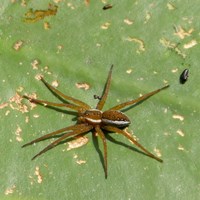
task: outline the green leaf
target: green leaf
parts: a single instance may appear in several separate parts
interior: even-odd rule
[[[22,200],[31,199],[134,199],[198,199],[200,190],[199,159],[200,144],[199,133],[199,101],[200,93],[198,87],[200,83],[199,51],[199,3],[185,0],[179,1],[112,1],[113,8],[106,10],[102,9],[105,4],[100,1],[91,1],[88,6],[82,1],[61,1],[57,3],[46,1],[4,1],[0,2],[0,82],[0,161],[1,165],[0,172],[0,199]],[[125,101],[130,100],[161,87],[169,82],[170,88],[165,90],[126,112],[132,123],[128,130],[136,136],[141,144],[154,154],[160,154],[165,163],[161,164],[129,147],[135,147],[125,138],[118,134],[112,133],[111,137],[125,145],[117,144],[108,140],[108,179],[104,179],[104,172],[101,158],[95,146],[91,133],[87,134],[89,140],[88,144],[82,147],[67,151],[68,144],[61,144],[31,162],[32,157],[49,144],[52,140],[46,140],[31,146],[21,149],[22,145],[34,139],[43,135],[70,125],[75,124],[75,116],[65,112],[60,112],[37,105],[34,109],[26,99],[21,100],[19,95],[28,94],[36,94],[37,98],[55,102],[60,102],[37,78],[41,73],[49,83],[57,81],[59,90],[68,95],[81,100],[94,107],[98,101],[93,95],[101,95],[109,69],[112,64],[114,65],[111,88],[104,110]],[[59,7],[56,14],[47,16],[33,23],[24,23],[24,16],[30,9],[47,11],[49,2]],[[183,86],[179,82],[179,76],[186,67],[190,71],[188,80]],[[87,90],[77,88],[76,83],[86,83],[91,87]],[[98,138],[100,150],[103,146],[100,138]],[[85,161],[78,165],[77,161]]]

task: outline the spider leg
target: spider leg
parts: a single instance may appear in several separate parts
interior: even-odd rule
[[[46,147],[32,158],[33,161],[36,157],[37,157],[49,150],[55,147],[62,141],[69,137],[70,137],[84,133],[88,132],[89,131],[93,128],[93,126],[86,124],[82,124],[82,128],[80,129],[76,129],[71,132],[65,134],[58,139],[53,142]]]
[[[151,153],[140,144],[130,135],[124,131],[118,128],[111,126],[105,126],[102,128],[108,131],[115,132],[119,133],[123,135],[131,141],[138,147],[146,153],[146,155],[147,155],[152,158],[155,159],[160,162],[163,162],[163,160],[157,157]]]
[[[109,72],[106,84],[101,98],[96,107],[96,109],[102,110],[103,107],[105,103],[106,99],[108,95],[109,90],[111,82],[111,77],[112,73],[113,65],[112,65]]]
[[[23,145],[22,148],[33,144],[41,141],[51,137],[52,136],[56,135],[60,133],[62,133],[66,131],[74,131],[78,129],[81,129],[83,127],[84,129],[84,125],[82,124],[78,124],[74,125],[60,129],[56,131],[50,133],[42,136],[34,140]]]
[[[86,109],[89,109],[90,107],[89,105],[79,100],[72,97],[66,95],[61,92],[55,88],[45,81],[43,77],[41,77],[41,81],[45,84],[45,86],[59,96],[60,96],[67,100],[71,101],[76,104],[77,104],[82,107]]]
[[[95,129],[98,134],[102,140],[103,141],[104,151],[104,164],[105,174],[105,178],[107,178],[107,145],[105,136],[103,132],[99,126],[95,126]]]
[[[24,96],[22,97],[27,99],[32,103],[40,104],[46,106],[52,106],[59,107],[63,107],[72,108],[70,109],[78,111],[83,107],[72,104],[56,103],[45,101],[46,100],[33,99],[25,95],[22,95]]]
[[[167,85],[161,88],[146,94],[145,94],[142,96],[136,99],[122,103],[111,108],[108,110],[119,110],[127,106],[133,105],[142,101],[154,95],[162,90],[163,90],[169,87],[169,85]]]

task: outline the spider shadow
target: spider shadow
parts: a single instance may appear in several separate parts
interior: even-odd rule
[[[125,112],[141,104],[149,98],[152,96],[150,96],[140,101],[135,103],[136,104],[131,105],[126,108],[124,108],[119,111],[124,112]]]
[[[135,152],[139,153],[148,157],[151,158],[150,156],[146,154],[142,151],[141,151],[134,147],[130,145],[124,143],[115,139],[112,136],[111,138],[111,134],[113,134],[113,132],[111,132],[103,131],[105,132],[105,136],[108,141],[109,139],[109,141],[121,146],[125,147]],[[94,146],[96,150],[99,155],[100,161],[105,172],[104,154],[103,156],[102,150],[101,152],[99,145],[98,138],[98,137],[95,136],[95,132],[93,132],[92,137]]]
[[[70,115],[74,116],[72,120],[73,121],[77,121],[77,112],[73,111],[70,111],[55,107],[47,105],[44,106],[42,103],[36,103],[42,106],[55,111],[61,113],[68,115]]]
[[[72,104],[72,105],[74,104],[69,101],[65,99],[59,95],[50,88],[44,84],[47,89],[59,100],[63,103],[66,104]],[[69,111],[61,109],[56,107],[50,106],[46,106],[46,107],[56,111],[59,112],[72,115],[76,116],[77,114],[77,112],[73,111]],[[76,118],[72,120],[73,121],[75,121]],[[42,103],[41,105],[43,105]]]

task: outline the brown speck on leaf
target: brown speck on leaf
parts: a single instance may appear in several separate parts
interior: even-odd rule
[[[40,174],[40,169],[37,165],[35,169],[35,174],[37,177],[37,181],[40,185],[41,184],[43,180],[42,177],[41,172]]]
[[[76,154],[75,153],[73,157],[76,161],[75,162],[80,165],[83,164],[87,163],[86,162],[86,160],[78,159],[78,155]]]
[[[107,22],[105,23],[102,25],[101,24],[101,29],[105,29],[104,30],[108,29],[111,24],[112,23]]]
[[[146,12],[146,14],[144,24],[145,24],[149,21],[151,17],[151,13],[150,12]]]
[[[29,121],[29,117],[27,115],[25,118],[25,122],[28,123]]]
[[[84,145],[86,145],[88,142],[89,141],[87,137],[83,136],[79,137],[75,138],[77,139],[71,141],[66,144],[68,144],[67,151],[69,151],[69,150],[81,147]]]
[[[75,84],[77,88],[87,90],[90,88],[90,85],[86,83],[77,83]]]
[[[33,117],[35,118],[39,118],[39,115],[38,114],[34,114]]]
[[[17,92],[21,92],[25,89],[21,86],[18,88],[17,87]]]
[[[178,68],[173,69],[171,71],[172,73],[176,73],[178,70]]]
[[[38,70],[38,66],[40,63],[40,61],[36,59],[31,62],[32,67],[34,70]]]
[[[164,110],[164,113],[167,113],[168,111],[168,109],[166,107]]]
[[[45,30],[49,30],[51,27],[49,22],[44,22],[43,26]]]
[[[164,85],[165,84],[168,84],[168,81],[167,80],[163,80]]]
[[[161,40],[160,38],[160,43],[165,47],[173,51],[178,55],[179,55],[183,58],[186,58],[186,54],[181,51],[179,47],[178,49],[178,44],[176,43],[171,42],[170,40],[163,38]]]
[[[19,51],[22,47],[24,42],[21,40],[17,40],[19,41],[15,42],[15,45],[14,43],[13,48],[17,51]]]
[[[14,193],[14,191],[16,188],[15,184],[14,186],[13,184],[12,186],[7,188],[4,192],[5,195],[8,195]]]
[[[158,74],[158,72],[157,71],[153,71],[153,74]]]
[[[158,157],[161,157],[162,156],[160,150],[156,148],[154,148],[154,151]]]
[[[22,137],[21,136],[22,130],[20,126],[18,125],[17,124],[17,128],[15,132],[16,138],[17,141],[20,142],[22,141]]]
[[[28,112],[28,109],[26,105],[22,103],[22,98],[17,92],[14,96],[9,99],[10,104],[8,105],[12,108],[10,109],[17,110],[23,113]]]
[[[197,41],[195,40],[191,40],[191,41],[183,45],[185,46],[182,46],[186,49],[187,49],[191,48],[197,45]]]
[[[182,130],[181,131],[180,129],[175,132],[178,133],[180,136],[184,137],[185,134],[184,134]]]
[[[180,26],[176,26],[178,27],[174,26],[175,31],[174,35],[178,36],[180,39],[183,39],[187,36],[191,36],[191,35],[194,30],[193,28],[192,28],[187,31],[183,28]]]
[[[168,2],[167,5],[168,10],[174,10],[176,8],[173,4]]]
[[[136,52],[139,53],[146,51],[145,50],[145,48],[144,41],[140,39],[133,37],[130,37],[126,38],[127,41],[136,43],[140,46],[139,47]]]
[[[76,160],[76,163],[80,165],[83,164],[87,163],[86,162],[86,160]]]
[[[180,144],[179,143],[178,150],[183,151],[185,150],[183,146]]]
[[[73,156],[74,159],[78,158],[78,156],[79,155],[75,154]]]
[[[63,1],[64,0],[53,0],[55,4],[56,2],[57,4]]]
[[[128,25],[132,25],[133,23],[133,21],[129,19],[125,18],[127,19],[124,19],[124,23]]]
[[[58,86],[59,85],[57,80],[55,80],[50,84],[54,87],[57,88]]]
[[[0,104],[0,109],[2,109],[8,106],[8,103],[7,102],[5,103]]]
[[[132,69],[130,69],[126,70],[126,72],[127,74],[131,74],[132,73]]]
[[[30,9],[25,13],[24,22],[29,23],[34,23],[41,20],[45,18],[45,17],[52,16],[56,15],[58,8],[58,6],[56,5],[50,4],[49,2],[48,9],[44,10],[33,10],[32,8]]]
[[[27,5],[27,4],[26,0],[21,0],[21,6],[26,7]]]
[[[10,112],[10,110],[8,110],[5,112],[5,116],[7,116]]]
[[[181,121],[185,120],[184,119],[184,117],[180,115],[173,115],[173,117],[172,115],[173,119],[179,119]]]
[[[74,5],[71,3],[67,3],[67,6],[73,10],[75,9]]]
[[[55,53],[59,54],[63,49],[65,47],[62,45],[58,45],[57,48],[57,52]]]
[[[168,132],[164,132],[165,137],[166,136],[170,136],[172,134]]]
[[[44,75],[38,74],[35,76],[36,81],[37,80],[41,80],[41,79],[43,76]]]
[[[85,5],[88,6],[89,6],[90,2],[90,0],[84,0]]]

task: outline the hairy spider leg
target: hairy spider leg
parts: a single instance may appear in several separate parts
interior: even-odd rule
[[[162,90],[163,90],[169,87],[169,85],[167,85],[161,88],[146,94],[145,94],[142,96],[136,99],[125,102],[115,106],[109,109],[110,110],[119,110],[127,106],[133,105],[142,101],[154,95]]]
[[[78,111],[83,108],[80,106],[79,106],[72,104],[56,103],[51,102],[43,100],[35,99],[33,99],[25,95],[22,95],[24,96],[22,97],[27,99],[32,103],[40,104],[46,106],[52,106],[59,107],[63,107],[72,108],[70,109]]]
[[[51,137],[52,136],[62,133],[66,132],[67,131],[74,131],[78,129],[81,129],[85,127],[85,125],[81,124],[77,124],[75,125],[74,125],[60,129],[56,131],[50,133],[36,139],[23,145],[22,147],[25,147],[41,141]]]
[[[109,90],[111,82],[111,77],[112,73],[113,65],[112,65],[109,72],[106,84],[102,95],[101,98],[96,107],[96,109],[101,110],[102,110],[103,107],[105,103],[106,99],[108,95]]]
[[[107,145],[105,136],[103,132],[99,126],[95,126],[95,129],[98,134],[102,140],[103,141],[104,153],[104,164],[105,174],[105,178],[107,178]]]
[[[143,150],[143,152],[147,153],[145,154],[152,158],[160,162],[163,162],[163,160],[157,157],[151,153],[140,144],[130,135],[124,131],[116,127],[110,126],[106,126],[102,127],[102,128],[108,131],[115,132],[119,133],[123,135],[130,140],[138,147]]]
[[[59,96],[62,97],[67,100],[71,101],[76,104],[77,104],[82,107],[86,109],[89,109],[90,107],[89,105],[79,100],[72,97],[66,95],[61,92],[52,86],[44,80],[45,79],[41,77],[41,81],[45,84],[45,86]]]
[[[86,124],[82,124],[82,128],[80,129],[78,128],[74,130],[72,130],[72,132],[67,133],[62,136],[58,139],[56,140],[46,147],[32,158],[33,161],[36,157],[37,157],[49,150],[53,148],[58,145],[61,141],[65,140],[66,138],[78,135],[85,133],[91,130],[92,128],[93,130],[93,126],[91,125]]]

